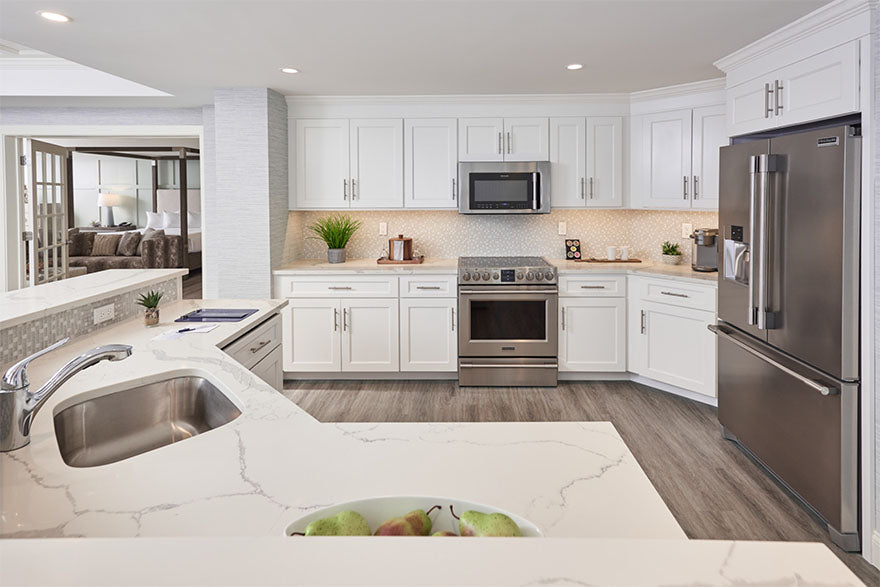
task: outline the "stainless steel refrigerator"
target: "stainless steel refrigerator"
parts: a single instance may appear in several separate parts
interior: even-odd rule
[[[718,290],[718,324],[713,329],[718,336],[718,416],[724,435],[739,444],[827,524],[832,540],[847,551],[860,551],[859,457],[859,285],[860,139],[858,126],[846,125],[741,143],[721,148],[719,223],[722,237]]]

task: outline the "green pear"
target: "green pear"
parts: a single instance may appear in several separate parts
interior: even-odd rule
[[[424,510],[418,509],[405,514],[404,516],[391,518],[382,523],[377,529],[375,533],[376,536],[425,536],[429,535],[432,527],[432,521]]]
[[[509,517],[500,513],[496,513],[488,514],[472,510],[468,510],[461,515],[459,521],[460,536],[495,537],[517,537],[522,536],[522,532],[515,522]]]
[[[305,532],[305,536],[370,536],[371,532],[368,524],[363,516],[356,511],[348,510],[344,510],[333,516],[316,520],[307,525]]]
[[[447,531],[441,531],[433,534],[431,535],[434,537],[458,537],[458,535],[453,532]]]

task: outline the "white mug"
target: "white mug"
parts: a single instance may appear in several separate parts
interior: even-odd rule
[[[616,252],[617,247],[613,246],[608,246],[607,249],[607,260],[612,261],[616,260],[617,257]]]
[[[629,246],[621,246],[619,247],[620,253],[619,257],[621,261],[626,261],[629,259],[628,252]]]

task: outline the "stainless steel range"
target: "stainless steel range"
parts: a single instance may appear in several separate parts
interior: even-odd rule
[[[556,386],[558,371],[557,315],[558,299],[557,274],[555,268],[541,257],[460,257],[458,265],[459,303],[459,383],[463,386]]]

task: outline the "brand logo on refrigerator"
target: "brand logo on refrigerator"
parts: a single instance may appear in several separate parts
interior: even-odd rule
[[[839,146],[840,142],[838,137],[827,137],[825,138],[821,138],[817,140],[817,147]]]

